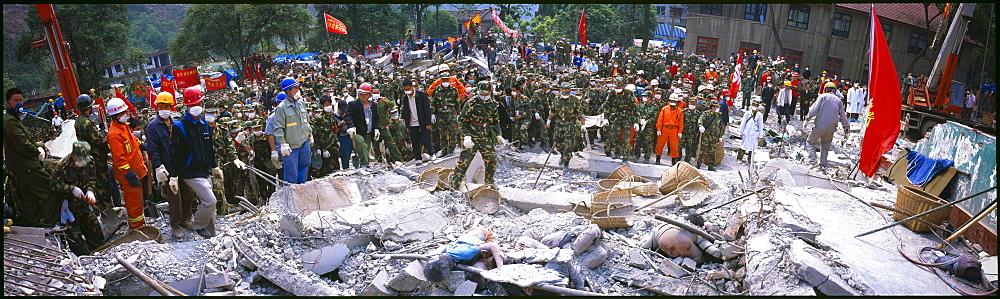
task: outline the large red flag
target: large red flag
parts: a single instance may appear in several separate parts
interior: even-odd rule
[[[581,45],[587,45],[587,38],[586,25],[585,8],[582,12],[578,27],[580,38]]]
[[[227,85],[227,75],[224,74],[217,77],[213,78],[206,76],[205,77],[206,88],[208,91],[212,91],[224,89]]]
[[[165,76],[161,75],[161,92],[166,92],[170,93],[176,100],[176,92],[175,85],[172,81],[168,80]]]
[[[125,101],[129,111],[131,111],[137,113],[136,109],[129,99],[122,93],[118,87],[113,87],[115,92],[115,97],[119,98]]]
[[[328,32],[339,34],[347,34],[347,30],[346,25],[337,19],[325,13],[324,13],[326,28]]]
[[[871,106],[867,118],[867,128],[862,140],[859,164],[859,168],[867,177],[872,177],[877,169],[882,155],[893,147],[900,131],[901,96],[899,83],[896,70],[881,26],[873,4],[871,13],[872,17],[870,55],[870,92]]]
[[[742,71],[743,53],[744,52],[740,51],[734,70],[730,77],[730,85],[729,94],[732,99],[742,98],[742,95],[740,93]]]
[[[182,89],[185,88],[200,84],[197,68],[193,67],[188,69],[174,70],[173,72],[175,79],[175,83],[177,87]]]

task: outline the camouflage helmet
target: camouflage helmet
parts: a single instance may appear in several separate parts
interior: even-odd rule
[[[86,163],[90,163],[91,159],[91,148],[88,142],[79,141],[72,144],[72,154],[75,161]]]
[[[643,92],[643,96],[648,97],[652,97],[652,91],[646,90]]]
[[[560,83],[560,89],[564,90],[568,90],[572,88],[572,86],[569,82],[565,82],[565,81]]]
[[[254,127],[254,123],[255,122],[247,120],[249,121],[243,121],[241,124],[241,128],[246,129],[248,129]]]
[[[482,81],[481,81],[476,84],[476,88],[479,93],[487,93],[492,91],[492,86],[491,88],[490,82]]]
[[[218,123],[226,124],[231,121],[232,121],[232,118],[230,117],[222,117],[217,120]]]

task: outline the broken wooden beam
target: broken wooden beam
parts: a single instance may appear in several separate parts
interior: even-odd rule
[[[117,262],[127,269],[130,272],[145,283],[163,296],[177,296],[175,294],[164,287],[161,282],[149,276],[139,269],[123,258],[116,251],[113,255]],[[181,296],[187,296],[182,293]]]

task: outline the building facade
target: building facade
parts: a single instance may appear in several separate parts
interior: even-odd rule
[[[148,60],[143,66],[143,70],[127,70],[125,65],[127,61],[123,59],[112,62],[110,67],[105,70],[105,78],[111,79],[139,72],[143,72],[144,77],[158,76],[161,74],[172,74],[173,66],[169,50],[162,50],[144,55]]]
[[[788,65],[809,65],[814,77],[824,70],[843,77],[866,81],[868,70],[869,29],[871,25],[870,4],[688,4],[686,21],[687,33],[682,50],[711,57],[728,58],[732,53],[758,51],[766,56],[784,56]],[[930,48],[942,19],[934,5],[927,7],[926,13],[933,18],[926,22],[924,5],[919,3],[879,3],[876,7],[897,71],[901,73],[909,72],[918,75],[929,75],[940,48],[940,40],[934,48]],[[972,61],[960,59],[953,81],[967,82]],[[980,46],[964,40],[960,57],[971,57],[971,47]]]

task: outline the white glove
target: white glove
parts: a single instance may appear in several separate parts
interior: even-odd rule
[[[83,198],[84,194],[83,190],[78,187],[73,186],[72,195],[76,198]]]
[[[178,194],[179,188],[178,182],[178,178],[176,177],[173,177],[169,178],[169,187],[173,193],[174,194]]]
[[[465,136],[464,139],[463,143],[463,147],[467,148],[468,149],[474,147],[475,143],[472,141],[472,137],[470,136]]]
[[[431,121],[432,123],[436,123],[436,115],[432,114],[431,117]]]
[[[661,136],[662,134],[662,132],[661,131],[657,131],[657,136]]]
[[[314,139],[312,135],[310,135],[309,139],[309,143],[310,145],[314,144]]]
[[[551,119],[547,119],[546,122],[546,128],[550,128],[551,123]]]
[[[356,128],[352,127],[348,129],[347,128],[347,132],[353,139],[353,137],[356,133]]]
[[[379,129],[375,129],[373,130],[374,132],[374,140],[380,140],[380,133]]]
[[[330,156],[330,152],[328,151],[323,151],[322,153],[322,157],[325,158],[329,158]]]
[[[317,153],[318,155],[322,153],[323,152],[319,149],[317,149],[316,151],[316,155]]]
[[[278,159],[279,161],[278,151],[271,151],[271,156],[270,156],[272,163],[277,163]]]
[[[639,125],[638,123],[634,123],[633,126],[633,130],[637,130],[636,131],[640,130]]]
[[[539,114],[537,113],[535,113],[534,116],[536,120],[540,120],[541,119]]]
[[[156,174],[155,172],[157,182],[162,183],[167,181],[168,179],[168,173],[164,165],[160,164],[162,165],[156,169]]]
[[[96,197],[93,191],[87,191],[85,196],[84,198],[87,202],[89,204],[95,204],[96,202]]]
[[[680,133],[678,133],[678,138],[682,138],[682,134]]]
[[[497,138],[499,144],[506,144],[507,142],[507,140],[503,138],[504,137],[498,135]]]
[[[247,166],[245,163],[238,159],[235,159],[233,163],[237,168],[242,170],[246,169],[246,165]]]
[[[581,128],[581,132],[585,132],[587,127],[586,125],[581,125],[580,130]]]
[[[702,125],[701,127],[700,125],[699,130],[700,133],[704,133],[705,131],[705,129]]]
[[[38,158],[39,160],[43,160],[44,159],[46,155],[45,156],[45,151],[43,147],[38,147],[37,149],[39,152]]]
[[[241,131],[243,132],[238,133],[235,139],[236,142],[241,144],[245,141],[247,136],[245,131]]]
[[[211,171],[214,176],[217,176],[221,179],[219,180],[224,180],[223,172],[222,171],[219,167],[214,167],[216,168],[212,168]]]
[[[640,119],[639,122],[640,126],[644,127],[647,123],[648,122],[644,119]]]
[[[282,143],[280,146],[280,151],[282,156],[290,156],[291,154],[291,150],[290,145],[286,143]]]

